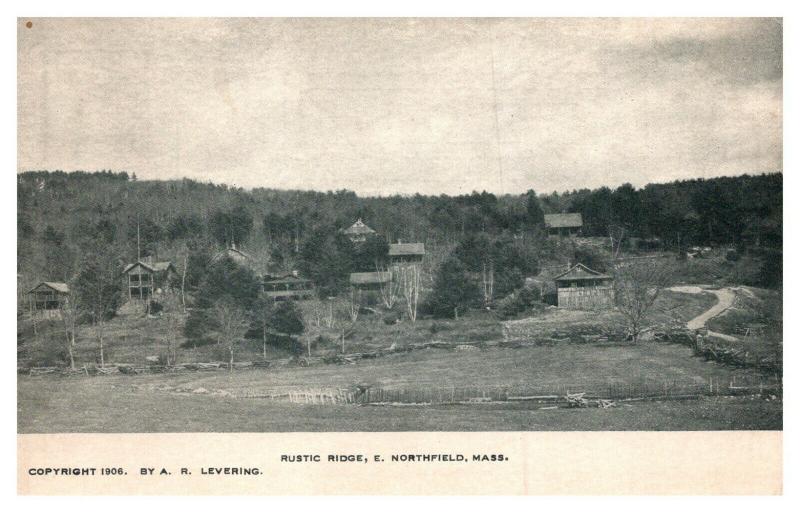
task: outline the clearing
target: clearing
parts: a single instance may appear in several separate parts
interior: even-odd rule
[[[422,393],[423,397],[465,389],[478,397],[501,387],[510,397],[583,391],[600,396],[621,388],[633,390],[666,387],[678,389],[753,382],[764,377],[755,370],[733,368],[694,357],[691,348],[676,344],[597,341],[621,326],[618,312],[569,311],[551,308],[534,317],[502,322],[481,312],[456,320],[422,319],[415,324],[385,325],[379,315],[364,315],[347,343],[348,351],[364,351],[431,341],[443,342],[454,348],[401,351],[374,359],[361,359],[352,364],[325,364],[228,371],[96,376],[19,376],[18,381],[18,432],[252,432],[277,431],[524,430],[653,430],[782,429],[782,403],[780,398],[767,400],[744,397],[713,397],[690,400],[622,403],[611,409],[545,410],[526,402],[389,406],[296,404],[256,397],[282,393],[366,387],[404,394]],[[716,294],[664,291],[651,320],[656,324],[681,326],[716,307]],[[738,292],[733,307],[707,321],[710,327],[724,319],[729,325],[716,326],[721,332],[746,324],[763,312],[773,312],[779,294],[751,289],[749,294]],[[110,352],[125,362],[140,362],[147,353],[158,353],[160,341],[156,329],[164,325],[164,319],[121,318],[114,321],[115,332],[123,333],[132,321],[146,330],[147,342],[129,345],[113,340]],[[532,339],[564,340],[548,344],[513,348],[480,343],[520,336]],[[193,359],[213,353],[202,351],[182,349],[179,356]],[[80,340],[85,356],[91,356],[91,338]],[[316,349],[335,354],[339,344],[333,343]],[[751,336],[749,343],[765,343]],[[259,354],[255,346],[247,355]]]

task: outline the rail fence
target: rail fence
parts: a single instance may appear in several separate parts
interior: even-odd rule
[[[782,384],[779,379],[743,376],[730,379],[709,378],[702,381],[688,381],[648,379],[632,383],[559,384],[531,387],[525,386],[425,386],[402,388],[364,387],[352,389],[317,388],[307,389],[273,390],[243,394],[239,398],[265,399],[299,404],[416,405],[440,405],[494,403],[503,402],[530,402],[555,405],[565,403],[568,395],[581,394],[588,400],[620,401],[689,399],[714,396],[759,395],[782,396]]]

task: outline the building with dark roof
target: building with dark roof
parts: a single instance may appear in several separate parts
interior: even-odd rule
[[[424,243],[403,243],[402,241],[398,241],[398,243],[389,245],[389,253],[388,253],[391,264],[414,263],[418,263],[422,261],[425,255],[425,248]]]
[[[593,270],[580,263],[578,263],[565,272],[555,276],[554,280],[556,284],[557,294],[557,307],[577,309],[594,309],[610,307],[613,303],[613,277]]]
[[[581,213],[560,213],[558,214],[546,214],[544,217],[545,226],[549,234],[554,235],[575,235],[580,234],[583,224]]]
[[[303,278],[294,273],[279,277],[277,276],[264,276],[263,281],[263,285],[264,295],[276,301],[289,300],[301,300],[314,298],[315,292],[314,284],[311,280]]]
[[[213,256],[211,260],[211,265],[225,258],[229,258],[237,264],[250,268],[252,267],[253,259],[251,255],[237,248],[235,243],[229,246],[229,247]]]
[[[67,284],[60,282],[42,282],[28,291],[31,312],[40,312],[57,311],[68,298],[70,291]]]
[[[380,290],[381,286],[388,284],[392,281],[392,273],[387,271],[381,272],[358,272],[350,274],[350,283],[352,287],[363,290]]]
[[[129,299],[134,299],[145,300],[150,298],[154,293],[164,289],[168,286],[170,277],[178,274],[173,264],[169,261],[159,262],[138,261],[126,266],[123,271],[123,275],[125,279]]]
[[[341,230],[353,243],[363,242],[366,241],[367,237],[375,234],[375,231],[364,223],[360,217],[354,224],[348,228]]]

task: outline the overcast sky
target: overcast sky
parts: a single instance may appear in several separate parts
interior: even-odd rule
[[[501,192],[548,191],[702,177],[782,170],[782,25],[778,19],[616,19],[368,20],[160,19],[154,20],[20,19],[18,23],[18,170],[126,170],[143,179],[193,178],[250,187],[356,190],[359,194]]]

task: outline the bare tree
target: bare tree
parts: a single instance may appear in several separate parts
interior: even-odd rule
[[[166,350],[166,366],[174,365],[177,361],[177,338],[181,328],[180,321],[176,314],[172,314],[167,317],[167,333],[165,339],[167,345]]]
[[[330,301],[331,312],[330,321],[328,328],[334,330],[339,339],[342,353],[346,350],[346,339],[353,331],[359,315],[361,306],[361,291],[356,289],[351,289],[348,299],[335,300]]]
[[[75,368],[74,351],[75,341],[78,321],[79,311],[76,304],[75,299],[68,298],[61,303],[59,308],[65,336],[65,345],[70,361],[70,367],[73,371]]]
[[[416,322],[421,282],[421,271],[419,266],[411,264],[400,267],[397,272],[398,279],[406,307],[406,310],[409,318],[412,322]]]
[[[181,277],[181,301],[183,312],[186,313],[185,288],[186,277],[188,268],[188,248],[184,246],[183,251],[183,261]]]
[[[622,226],[616,226],[612,225],[608,227],[609,237],[611,245],[611,250],[612,260],[616,260],[619,256],[624,238],[626,234],[626,229]]]
[[[352,288],[347,306],[347,310],[350,320],[354,324],[357,320],[361,306],[361,290],[356,288]]]
[[[674,271],[671,265],[663,261],[647,261],[638,263],[618,264],[614,270],[614,280],[613,287],[615,308],[622,313],[626,319],[629,332],[634,342],[638,341],[648,315],[651,311],[662,290],[673,282],[674,276]]]
[[[217,339],[219,345],[223,339],[227,346],[230,357],[230,361],[229,370],[232,371],[235,351],[243,340],[249,326],[246,313],[243,309],[229,301],[221,301],[212,308],[212,315],[217,326]]]
[[[493,300],[494,276],[494,265],[491,261],[487,264],[486,262],[483,263],[481,275],[483,288],[484,304],[491,304]]]
[[[381,299],[384,305],[387,309],[392,309],[400,292],[400,285],[398,281],[394,279],[390,279],[386,284],[382,281],[379,282]],[[388,271],[385,267],[381,267],[376,262],[376,271],[381,275],[385,275]]]

